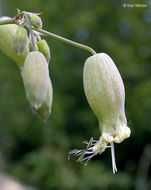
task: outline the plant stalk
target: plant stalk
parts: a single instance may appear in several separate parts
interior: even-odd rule
[[[84,45],[68,39],[55,34],[42,29],[40,29],[32,28],[35,30],[41,33],[42,34],[46,34],[44,35],[50,36],[54,38],[64,42],[73,46],[83,49],[88,51],[93,55],[97,54],[96,53],[91,47]]]
[[[33,49],[35,51],[36,51],[36,47],[34,34],[33,31],[29,18],[27,14],[25,14],[25,18],[30,32],[31,38]]]

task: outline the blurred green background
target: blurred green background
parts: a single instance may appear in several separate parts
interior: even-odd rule
[[[0,85],[1,89],[0,98],[0,170],[14,177],[20,181],[33,187],[38,190],[151,190],[151,89],[151,0],[145,1],[93,0],[78,0],[74,1],[68,0],[28,0],[24,1],[16,0],[0,0],[0,16],[5,15],[12,17],[16,14],[16,8],[23,10],[34,12],[42,12],[41,17],[43,21],[44,29],[84,44],[88,45],[93,48],[98,52],[104,52],[110,55],[116,64],[121,74],[124,81],[126,92],[126,112],[128,124],[132,131],[131,137],[120,144],[115,144],[116,157],[118,172],[115,176],[112,172],[110,150],[108,149],[101,155],[96,157],[90,161],[87,167],[75,163],[67,160],[67,152],[74,148],[84,148],[82,141],[87,140],[91,137],[98,139],[100,135],[97,119],[91,110],[84,94],[82,74],[84,62],[90,55],[88,52],[68,45],[49,37],[45,37],[51,49],[51,54],[52,58],[49,67],[54,90],[54,95],[52,113],[48,121],[44,123],[32,113],[26,98],[20,74],[18,68],[10,59],[0,52]],[[145,8],[124,8],[122,3],[131,3],[144,3],[148,6]]]

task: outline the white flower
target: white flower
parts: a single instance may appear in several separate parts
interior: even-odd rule
[[[26,57],[23,69],[22,76],[25,89],[27,98],[32,108],[33,108],[36,110],[38,110],[46,100],[48,90],[50,82],[48,66],[46,59],[42,53],[38,51],[34,51],[29,53],[28,53],[27,57]]]
[[[114,142],[119,143],[130,136],[130,130],[127,126],[127,120],[125,114],[125,91],[122,79],[119,72],[111,58],[107,54],[103,53],[98,53],[88,58],[85,63],[84,68],[83,75],[84,89],[88,102],[98,119],[99,123],[100,130],[102,134],[101,135],[99,141],[89,140],[92,142],[85,142],[89,145],[83,154],[81,151],[81,155],[80,162],[86,161],[87,162],[95,155],[104,151],[107,147],[111,147],[112,162],[113,170],[113,174],[117,171],[116,167],[114,151]],[[87,158],[83,156],[90,154]],[[77,156],[77,152],[72,153]],[[107,145],[110,144],[110,146]]]

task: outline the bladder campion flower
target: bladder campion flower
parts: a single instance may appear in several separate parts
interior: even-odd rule
[[[29,53],[28,53],[27,57],[26,57],[22,74],[23,80],[27,98],[30,104],[33,109],[37,110],[41,107],[45,100],[47,96],[48,89],[50,82],[48,66],[46,59],[42,53],[38,51],[34,51]]]
[[[119,143],[130,136],[130,130],[127,126],[127,120],[125,114],[125,92],[123,82],[119,72],[111,58],[107,54],[103,53],[99,53],[92,56],[87,59],[84,66],[83,76],[84,90],[89,104],[92,109],[97,117],[99,122],[99,127],[102,134],[99,139],[99,141],[95,141],[91,138],[90,142],[84,142],[89,145],[87,146],[86,150],[80,150],[74,149],[76,150],[70,152],[69,155],[80,156],[78,159],[79,162],[87,162],[94,156],[99,153],[101,154],[107,147],[111,147],[113,174],[117,171],[115,160],[114,147],[114,143]],[[87,158],[86,155],[90,155]],[[110,146],[107,145],[110,144]]]

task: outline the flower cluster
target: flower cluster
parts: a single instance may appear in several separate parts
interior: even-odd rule
[[[42,28],[42,23],[41,19],[37,14],[31,13],[27,13],[25,12],[22,16],[19,21],[19,25],[13,24],[8,24],[0,26],[0,37],[1,35],[0,44],[0,48],[4,53],[15,61],[19,67],[25,89],[27,99],[28,99],[29,103],[32,108],[42,120],[46,121],[51,113],[51,109],[53,94],[53,90],[51,80],[49,74],[49,70],[48,66],[50,59],[50,49],[45,39],[41,39],[41,34],[33,30],[32,31],[32,27],[38,28]],[[5,19],[9,19],[9,17],[1,17],[1,20]]]
[[[101,135],[98,141],[91,138],[89,142],[83,142],[87,145],[85,149],[81,150],[75,149],[68,153],[68,158],[76,158],[77,162],[87,164],[90,159],[96,155],[104,152],[106,148],[110,147],[111,150],[113,173],[117,171],[115,159],[114,147],[114,143],[120,143],[125,139],[129,137],[131,132],[127,124],[127,120],[125,114],[125,91],[123,82],[120,74],[112,59],[106,53],[96,53],[92,48],[72,41],[46,31],[45,33],[63,41],[89,51],[94,55],[88,58],[84,64],[83,77],[84,91],[89,104],[98,119]],[[24,85],[27,98],[32,108],[43,121],[47,120],[51,112],[51,108],[53,96],[53,90],[48,67],[51,56],[50,55],[50,49],[45,39],[41,39],[41,33],[36,31],[43,31],[41,29],[43,24],[38,14],[26,12],[18,12],[19,21],[18,19],[18,25],[14,24],[7,24],[0,27],[0,49],[8,56],[16,62],[20,69]],[[10,19],[5,17],[0,19]]]

